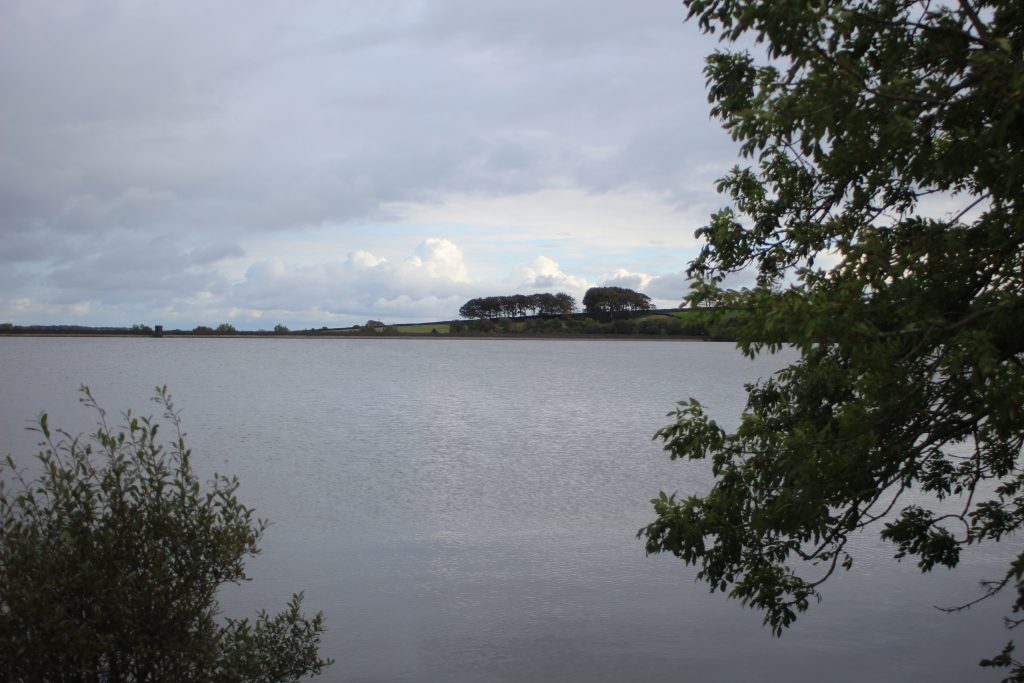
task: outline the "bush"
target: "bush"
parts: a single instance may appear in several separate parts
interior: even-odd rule
[[[637,332],[636,324],[633,320],[623,319],[616,319],[611,325],[611,332],[620,335],[627,335],[636,334]]]
[[[99,413],[98,429],[87,438],[51,430],[45,413],[39,417],[37,431],[42,434],[39,478],[28,482],[8,455],[0,469],[0,679],[6,681],[292,681],[321,671],[332,662],[317,654],[325,620],[321,612],[309,619],[300,612],[301,593],[294,596],[284,612],[271,616],[261,610],[255,621],[218,618],[217,590],[221,584],[246,580],[243,558],[255,554],[266,524],[235,498],[238,480],[217,475],[203,489],[191,465],[178,416],[164,388],[155,396],[175,432],[166,447],[157,442],[158,423],[125,412],[123,427],[111,428],[86,387],[81,401]]]
[[[635,326],[638,333],[644,335],[664,335],[669,333],[668,328],[663,318],[647,318],[636,321]]]
[[[538,321],[538,331],[547,334],[559,334],[563,332],[564,326],[563,320],[555,318]]]

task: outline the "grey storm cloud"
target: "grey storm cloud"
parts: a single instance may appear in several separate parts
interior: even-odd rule
[[[454,188],[479,192],[531,190],[558,176],[602,187],[625,182],[672,188],[675,174],[705,152],[681,135],[687,124],[679,119],[680,95],[702,105],[703,89],[684,85],[683,67],[694,65],[680,32],[681,10],[675,3],[487,3],[460,1],[357,3],[288,4],[87,2],[78,9],[35,0],[4,4],[0,69],[4,119],[10,132],[0,157],[6,219],[74,225],[74,198],[88,195],[103,205],[118,202],[126,188],[177,198],[176,215],[235,227],[291,228],[324,220],[373,215],[382,202],[415,199]],[[166,217],[169,208],[155,202],[151,214]]]
[[[626,3],[611,0],[497,3],[463,0],[285,3],[94,0],[87,3],[11,0],[0,5],[0,235],[0,261],[30,269],[36,284],[95,293],[121,285],[117,274],[148,270],[152,281],[185,288],[178,298],[214,287],[216,263],[240,256],[246,235],[297,232],[328,224],[356,233],[360,224],[396,218],[395,205],[437,201],[450,194],[501,195],[569,186],[596,193],[629,186],[685,199],[708,163],[722,158],[725,135],[708,119],[700,62],[714,42],[682,27],[684,11],[677,1]],[[144,244],[173,241],[161,260],[146,260]]]
[[[242,255],[242,249],[234,244],[214,243],[195,249],[182,248],[175,236],[126,232],[108,234],[102,237],[98,249],[92,250],[75,259],[67,259],[51,271],[48,282],[61,290],[62,294],[54,298],[54,303],[74,303],[80,300],[102,299],[112,303],[139,302],[157,303],[175,298],[186,298],[206,293],[224,293],[229,287],[228,281],[210,265],[221,259]]]

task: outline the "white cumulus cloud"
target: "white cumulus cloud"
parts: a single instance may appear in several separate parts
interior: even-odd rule
[[[653,278],[648,274],[637,272],[632,272],[624,268],[618,268],[610,275],[606,277],[603,283],[604,286],[616,286],[640,291],[644,291],[651,282]]]
[[[567,273],[561,270],[559,263],[550,257],[539,255],[531,264],[520,267],[515,275],[518,283],[531,289],[567,291],[568,293],[579,294],[591,285],[584,279]]]
[[[292,263],[280,258],[269,259],[252,264],[246,272],[243,280],[235,285],[226,303],[243,310],[271,310],[285,317],[299,316],[309,311],[323,311],[334,321],[360,322],[371,316],[399,321],[411,316],[449,317],[472,292],[468,272],[460,248],[448,239],[430,238],[423,241],[410,256],[395,263],[365,250],[351,251],[344,260],[319,262],[314,264]]]
[[[444,278],[456,281],[468,281],[468,272],[463,260],[463,255],[460,249],[450,240],[437,238],[431,238],[424,241],[417,247],[415,255],[406,261],[414,270],[421,268],[433,278]]]

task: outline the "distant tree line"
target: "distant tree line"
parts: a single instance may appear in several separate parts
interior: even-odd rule
[[[154,327],[139,322],[128,327],[67,325],[18,325],[8,322],[0,323],[0,334],[108,335],[115,336],[157,336]],[[221,323],[215,327],[199,325],[191,329],[161,328],[161,336],[214,335],[234,335],[257,336],[273,334],[280,335],[292,334],[289,328],[281,324],[276,325],[272,331],[263,329],[253,331],[239,330],[229,323]],[[325,326],[322,330],[328,330]]]
[[[192,333],[198,335],[234,335],[238,333],[235,327],[229,323],[221,323],[216,329],[207,326],[199,325],[193,329]]]
[[[571,295],[564,293],[539,293],[526,295],[519,294],[476,298],[468,300],[459,310],[461,317],[482,319],[487,318],[507,318],[531,315],[550,316],[570,315],[576,310],[577,302]]]
[[[612,316],[618,313],[647,311],[653,308],[649,296],[633,290],[620,287],[596,287],[588,289],[583,298],[583,306],[588,314],[600,316]]]

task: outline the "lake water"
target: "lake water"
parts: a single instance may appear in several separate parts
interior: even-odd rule
[[[159,412],[148,399],[155,385],[167,384],[180,410],[198,468],[239,476],[241,499],[271,521],[260,555],[247,563],[253,582],[223,591],[223,612],[236,617],[281,609],[292,592],[305,590],[308,611],[325,610],[329,628],[321,651],[338,661],[321,680],[345,682],[746,681],[996,681],[1000,676],[975,665],[1011,638],[1000,621],[1011,600],[1009,593],[956,616],[932,607],[967,601],[978,594],[977,580],[1000,575],[1013,549],[993,546],[969,556],[958,570],[921,575],[914,566],[892,561],[893,550],[869,534],[854,539],[855,567],[826,584],[823,599],[779,640],[760,624],[762,616],[694,582],[695,571],[670,556],[646,557],[635,531],[653,518],[648,501],[660,491],[705,491],[710,479],[701,464],[670,463],[651,437],[678,400],[696,396],[726,425],[735,424],[744,401],[742,385],[779,368],[792,354],[750,362],[727,344],[637,341],[0,338],[0,452],[28,464],[37,438],[22,428],[45,409],[52,423],[73,432],[90,430],[94,417],[78,405],[77,387],[87,383],[107,411]]]

